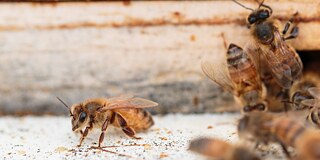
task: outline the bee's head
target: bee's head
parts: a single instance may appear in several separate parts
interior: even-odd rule
[[[78,131],[84,128],[89,121],[88,109],[87,111],[82,104],[74,104],[70,109],[72,120],[71,119],[72,126],[72,130],[74,131]]]
[[[301,103],[303,101],[309,99],[313,99],[314,97],[308,93],[307,92],[297,91],[292,95],[291,100],[291,101],[293,101],[288,103],[293,103],[293,107],[294,105],[295,109],[300,110],[310,107],[310,108],[314,106],[307,106]]]
[[[72,130],[74,131],[78,131],[86,126],[87,123],[89,122],[88,117],[88,111],[86,110],[85,109],[82,104],[76,104],[70,107],[64,102],[59,98],[57,97],[58,100],[69,110],[70,116],[71,117],[72,117],[71,123],[72,121]]]
[[[263,21],[270,17],[272,13],[273,12],[271,7],[264,4],[263,5],[264,0],[260,3],[259,2],[259,7],[256,9],[255,10],[247,7],[240,3],[235,0],[232,0],[236,3],[244,8],[252,11],[252,12],[248,17],[247,19],[250,25],[255,23]]]
[[[263,21],[270,17],[270,16],[272,12],[271,7],[270,9],[266,8],[268,9],[262,8],[264,9],[258,9],[254,11],[249,15],[247,19],[250,25],[251,24],[252,24]]]
[[[267,109],[267,107],[265,103],[259,103],[251,106],[247,105],[243,107],[243,112],[248,113],[246,112],[259,111],[266,111]]]

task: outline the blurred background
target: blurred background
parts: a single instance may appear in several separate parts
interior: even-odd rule
[[[128,93],[153,100],[159,103],[159,107],[152,109],[152,113],[164,114],[169,113],[195,113],[233,111],[237,105],[230,94],[224,91],[205,77],[201,70],[200,64],[203,57],[218,54],[224,54],[226,50],[223,44],[223,36],[228,44],[232,42],[243,46],[247,43],[251,33],[246,26],[246,18],[250,11],[243,8],[231,1],[198,1],[121,1],[99,2],[29,3],[0,3],[0,113],[21,115],[28,114],[69,114],[55,97],[60,97],[69,105],[80,102],[88,98],[99,97],[110,97]],[[264,2],[274,9],[274,17],[285,23],[294,13],[299,12],[298,20],[300,29],[299,37],[289,42],[298,50],[307,69],[314,68],[318,71],[320,66],[320,3],[313,0],[268,0]],[[239,1],[248,7],[256,8],[258,5],[255,0]]]

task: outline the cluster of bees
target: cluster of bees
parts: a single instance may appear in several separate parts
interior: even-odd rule
[[[249,26],[253,40],[249,43],[243,49],[235,44],[230,44],[227,50],[225,61],[216,61],[204,60],[202,64],[202,69],[206,76],[226,90],[233,94],[236,100],[240,102],[244,116],[239,120],[237,127],[240,142],[234,145],[218,139],[205,138],[201,138],[194,140],[190,143],[190,150],[214,158],[226,160],[257,160],[261,159],[255,151],[260,144],[268,144],[272,142],[279,143],[284,152],[289,159],[305,160],[320,160],[320,133],[317,128],[320,128],[320,89],[319,85],[320,79],[316,73],[306,73],[302,76],[303,65],[299,56],[295,50],[285,42],[288,40],[297,37],[299,32],[297,25],[290,25],[294,22],[294,18],[289,19],[281,33],[278,20],[271,20],[272,8],[261,2],[258,8],[254,10],[246,7],[236,1],[235,2],[243,7],[252,11],[248,18]],[[300,121],[295,117],[289,115],[289,108],[292,115],[302,114],[306,117]],[[294,156],[288,150],[288,148],[292,148],[296,151]],[[257,144],[253,147],[249,147],[247,142]],[[281,113],[270,113],[276,111],[285,111]]]
[[[320,105],[320,88],[317,83],[320,79],[313,73],[307,73],[302,77],[303,65],[299,56],[295,50],[285,42],[298,36],[298,26],[292,25],[294,18],[288,21],[281,33],[278,21],[269,19],[272,13],[272,8],[261,2],[258,8],[254,10],[246,7],[234,0],[238,4],[253,12],[247,17],[253,40],[253,42],[247,44],[243,49],[237,45],[231,43],[227,50],[226,58],[221,61],[214,61],[206,60],[202,62],[202,69],[206,76],[229,92],[233,94],[235,98],[242,106],[242,112],[244,116],[238,121],[238,130],[239,138],[245,142],[253,142],[257,145],[251,149],[245,145],[247,143],[230,144],[222,140],[209,138],[201,138],[191,141],[190,146],[190,150],[214,158],[228,160],[256,160],[261,159],[253,150],[261,144],[267,144],[273,142],[279,143],[287,157],[293,157],[288,150],[289,146],[296,150],[295,159],[302,159],[311,160],[320,159],[320,132],[315,128],[310,127],[292,118],[287,114],[289,109],[293,112],[307,111],[306,118],[313,126],[320,127],[319,109]],[[80,146],[88,134],[93,128],[97,128],[101,129],[98,146],[100,148],[104,138],[106,130],[109,124],[122,129],[127,136],[138,139],[136,132],[147,130],[154,124],[151,114],[143,108],[154,107],[158,105],[157,103],[149,100],[128,95],[123,95],[118,97],[108,98],[97,98],[89,99],[81,103],[69,107],[62,100],[58,98],[68,109],[72,118],[72,130],[81,135],[80,141],[78,146]],[[279,111],[279,108],[286,112],[278,113],[272,113],[269,111]]]

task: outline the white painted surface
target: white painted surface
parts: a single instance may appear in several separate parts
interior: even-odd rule
[[[8,117],[4,117],[0,118],[0,154],[5,159],[55,159],[102,159],[159,159],[162,154],[163,159],[201,159],[202,157],[187,151],[189,141],[200,136],[208,136],[222,139],[232,143],[237,142],[236,126],[235,128],[236,121],[240,118],[239,114],[217,114],[179,115],[168,115],[163,117],[157,116],[154,117],[156,124],[147,133],[137,133],[144,139],[138,140],[128,138],[118,129],[114,129],[108,128],[103,146],[119,146],[112,148],[105,148],[108,150],[127,155],[128,156],[120,156],[116,154],[108,153],[97,150],[90,150],[89,147],[97,145],[93,143],[98,142],[99,132],[92,133],[84,142],[81,148],[76,147],[79,139],[71,132],[70,117],[53,117],[49,116],[39,117],[24,117],[20,118]],[[277,148],[269,147],[272,149],[263,154],[273,154],[277,153]],[[277,159],[280,157],[272,155],[270,159]],[[124,146],[138,144],[145,146]],[[213,126],[209,130],[208,126]]]

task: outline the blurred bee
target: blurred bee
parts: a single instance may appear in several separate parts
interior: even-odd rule
[[[309,110],[309,112],[307,118],[306,118],[309,123],[319,128],[320,128],[320,87],[311,87],[310,89],[309,87],[307,94],[303,94],[300,92],[299,91],[294,93],[292,100],[293,101],[295,106],[297,106],[296,110],[297,109],[303,109],[308,108]],[[299,102],[300,100],[300,103],[296,103]]]
[[[111,124],[116,127],[120,127],[127,136],[139,139],[141,138],[135,136],[136,131],[143,131],[151,127],[154,123],[150,113],[142,108],[154,107],[158,105],[158,104],[152,101],[127,95],[128,96],[122,96],[111,98],[95,98],[89,99],[81,103],[72,105],[70,109],[63,101],[58,98],[69,110],[70,114],[72,118],[72,130],[77,133],[78,131],[82,135],[78,146],[80,146],[90,130],[94,128],[100,128],[101,130],[98,147],[100,147],[105,135],[106,130],[109,124]]]
[[[268,68],[270,68],[272,75],[280,86],[286,90],[290,89],[294,81],[300,78],[302,74],[303,65],[299,56],[294,49],[284,41],[297,37],[299,30],[297,26],[293,26],[290,31],[290,35],[285,37],[289,30],[293,19],[289,20],[286,24],[282,32],[279,31],[279,21],[267,19],[272,15],[272,8],[266,5],[261,2],[258,8],[254,10],[244,6],[235,0],[232,0],[241,6],[252,11],[252,13],[248,16],[247,20],[251,29],[251,33],[253,36],[255,43],[251,44],[253,48],[257,48],[257,53],[260,53],[266,61]]]
[[[315,98],[308,90],[310,89],[308,88],[319,87],[320,87],[320,77],[317,73],[311,72],[310,71],[305,73],[304,74],[302,78],[302,79],[294,83],[291,89],[290,88],[291,101],[293,104],[295,110],[301,110],[307,108],[309,108],[309,106],[305,106],[300,102],[307,99],[311,99]]]
[[[294,147],[299,155],[307,156],[312,159],[320,159],[320,152],[319,148],[313,148],[320,146],[320,133],[313,129],[306,128],[298,122],[288,117],[284,116],[275,115],[270,113],[260,112],[253,112],[250,114],[246,115],[239,121],[238,128],[239,137],[242,139],[248,139],[257,142],[257,144],[262,143],[267,144],[271,142],[275,142],[279,143],[282,147],[286,155],[290,158],[290,154],[287,149],[289,147]]]
[[[256,67],[252,61],[249,55],[248,51],[244,50],[238,46],[234,44],[230,44],[227,50],[227,62],[224,60],[218,59],[210,61],[203,61],[201,65],[203,71],[206,76],[231,93],[235,96],[236,100],[240,102],[243,106],[243,111],[248,112],[254,110],[267,110],[267,105],[264,100],[266,91],[261,81],[258,73]]]
[[[189,146],[189,149],[194,152],[213,158],[221,160],[260,160],[260,158],[254,153],[248,149],[244,146],[238,145],[232,145],[224,141],[218,139],[204,138],[197,138],[199,139],[192,140]]]

